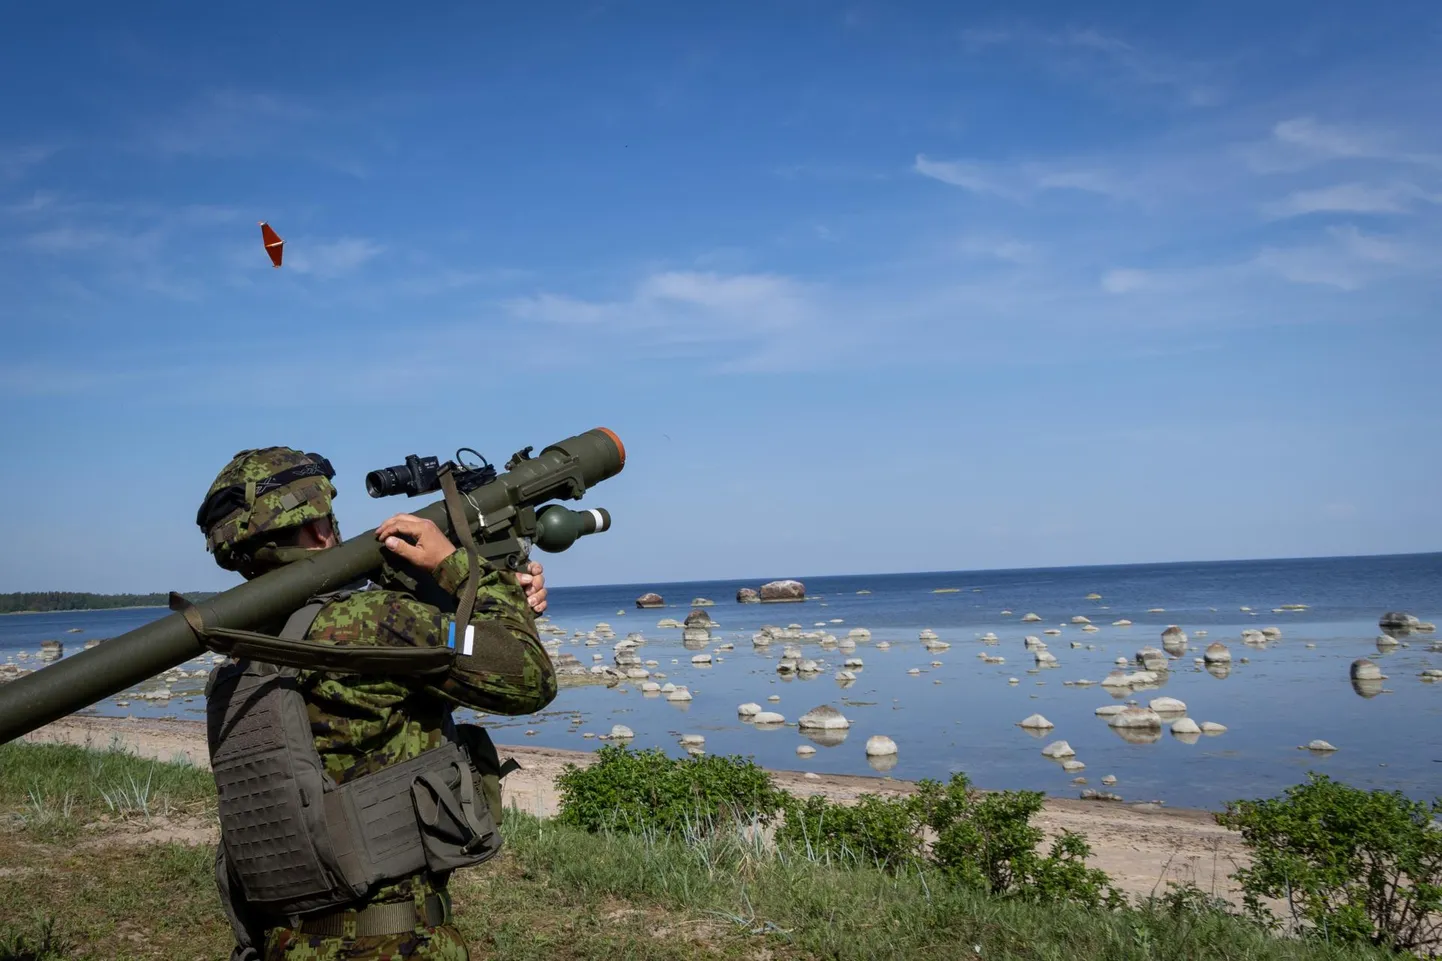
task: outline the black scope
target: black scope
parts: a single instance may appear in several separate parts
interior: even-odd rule
[[[378,498],[403,493],[411,497],[440,490],[440,471],[442,467],[436,456],[408,455],[404,464],[372,471],[365,476],[366,489],[371,497]],[[461,448],[456,453],[455,461],[451,462],[458,489],[463,492],[470,492],[495,480],[497,476],[496,469],[472,448]],[[468,453],[480,460],[480,464],[466,463],[461,456]],[[525,459],[519,453],[510,468]]]
[[[404,464],[372,471],[366,475],[365,482],[368,493],[373,499],[403,493],[412,497],[439,490],[439,462],[436,456],[419,457],[415,455],[408,455]]]

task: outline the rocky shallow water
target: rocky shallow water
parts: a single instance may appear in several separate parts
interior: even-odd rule
[[[1442,614],[1442,555],[805,579],[807,601],[783,604],[736,603],[736,592],[754,582],[555,589],[546,636],[561,661],[588,676],[570,680],[552,707],[534,717],[490,720],[500,741],[574,748],[595,747],[621,724],[635,746],[752,755],[769,767],[942,779],[960,769],[983,787],[1031,787],[1064,797],[1090,790],[1181,806],[1219,807],[1229,799],[1273,794],[1315,769],[1366,787],[1398,788],[1417,796],[1442,795],[1442,678],[1442,637],[1377,626],[1382,612],[1401,609],[1428,621]],[[60,639],[69,656],[91,638],[123,632],[166,611],[85,612],[0,618],[0,661],[35,667],[41,639]],[[203,714],[201,661],[95,707],[101,713],[183,717]],[[798,720],[825,704],[850,723],[801,728]],[[685,619],[699,597],[714,627],[659,627]],[[664,608],[637,609],[636,598],[650,588],[663,595]],[[743,704],[783,718],[760,723],[737,712]],[[630,677],[592,676],[593,665]]]

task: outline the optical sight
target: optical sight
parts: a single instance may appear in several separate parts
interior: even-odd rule
[[[403,493],[411,497],[440,490],[439,472],[441,464],[435,455],[422,457],[413,454],[407,456],[403,464],[372,471],[366,474],[365,482],[368,495],[377,498]],[[455,473],[458,490],[469,492],[494,480],[497,475],[496,469],[481,455],[471,448],[462,448],[456,452]],[[462,453],[469,453],[480,459],[481,465],[466,464],[461,457]]]

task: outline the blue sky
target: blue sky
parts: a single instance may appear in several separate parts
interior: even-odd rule
[[[546,560],[554,584],[1435,550],[1442,539],[1442,394],[1435,375],[1442,341],[1442,12],[1435,3],[1029,4],[1013,15],[994,4],[549,4],[543,13],[464,4],[228,6],[35,5],[9,12],[0,45],[0,326],[0,516],[5,534],[0,589],[146,590],[223,588],[192,519],[211,477],[237,449],[281,443],[328,453],[340,472],[342,532],[355,535],[407,503],[366,498],[363,472],[417,454],[474,446],[496,459],[601,424],[617,430],[629,448],[628,468],[585,502],[613,510],[615,531]],[[286,237],[286,266],[272,270],[259,242],[259,219]]]

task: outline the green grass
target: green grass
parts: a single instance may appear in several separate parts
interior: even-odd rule
[[[1384,953],[1278,939],[1245,921],[1215,911],[1177,912],[1158,907],[1105,912],[1064,905],[1039,905],[997,898],[948,884],[937,876],[830,867],[801,858],[779,858],[736,836],[672,841],[656,836],[588,834],[523,815],[507,814],[508,855],[529,875],[590,902],[608,898],[663,907],[674,915],[704,921],[725,932],[720,944],[744,942],[752,953],[764,951],[775,957],[950,959],[972,957],[1045,961],[1199,959],[1266,961],[1289,959],[1356,959],[1394,957]]]
[[[460,926],[476,956],[504,959],[776,959],[962,958],[1171,961],[1357,960],[1393,957],[1385,953],[1276,939],[1249,923],[1215,912],[1175,912],[1153,907],[1112,912],[1002,900],[950,885],[934,875],[826,865],[800,857],[778,857],[764,845],[732,832],[680,841],[649,835],[594,834],[512,811],[504,823],[507,844],[501,857],[480,868],[461,872],[451,882]],[[87,818],[114,818],[110,802],[121,789],[144,794],[153,817],[162,799],[188,811],[213,811],[213,785],[207,772],[190,767],[54,745],[12,745],[0,748],[0,961],[71,959],[213,959],[226,957],[231,939],[213,888],[211,847],[167,843],[130,844]],[[71,798],[70,833],[42,831],[25,822],[31,797]]]

